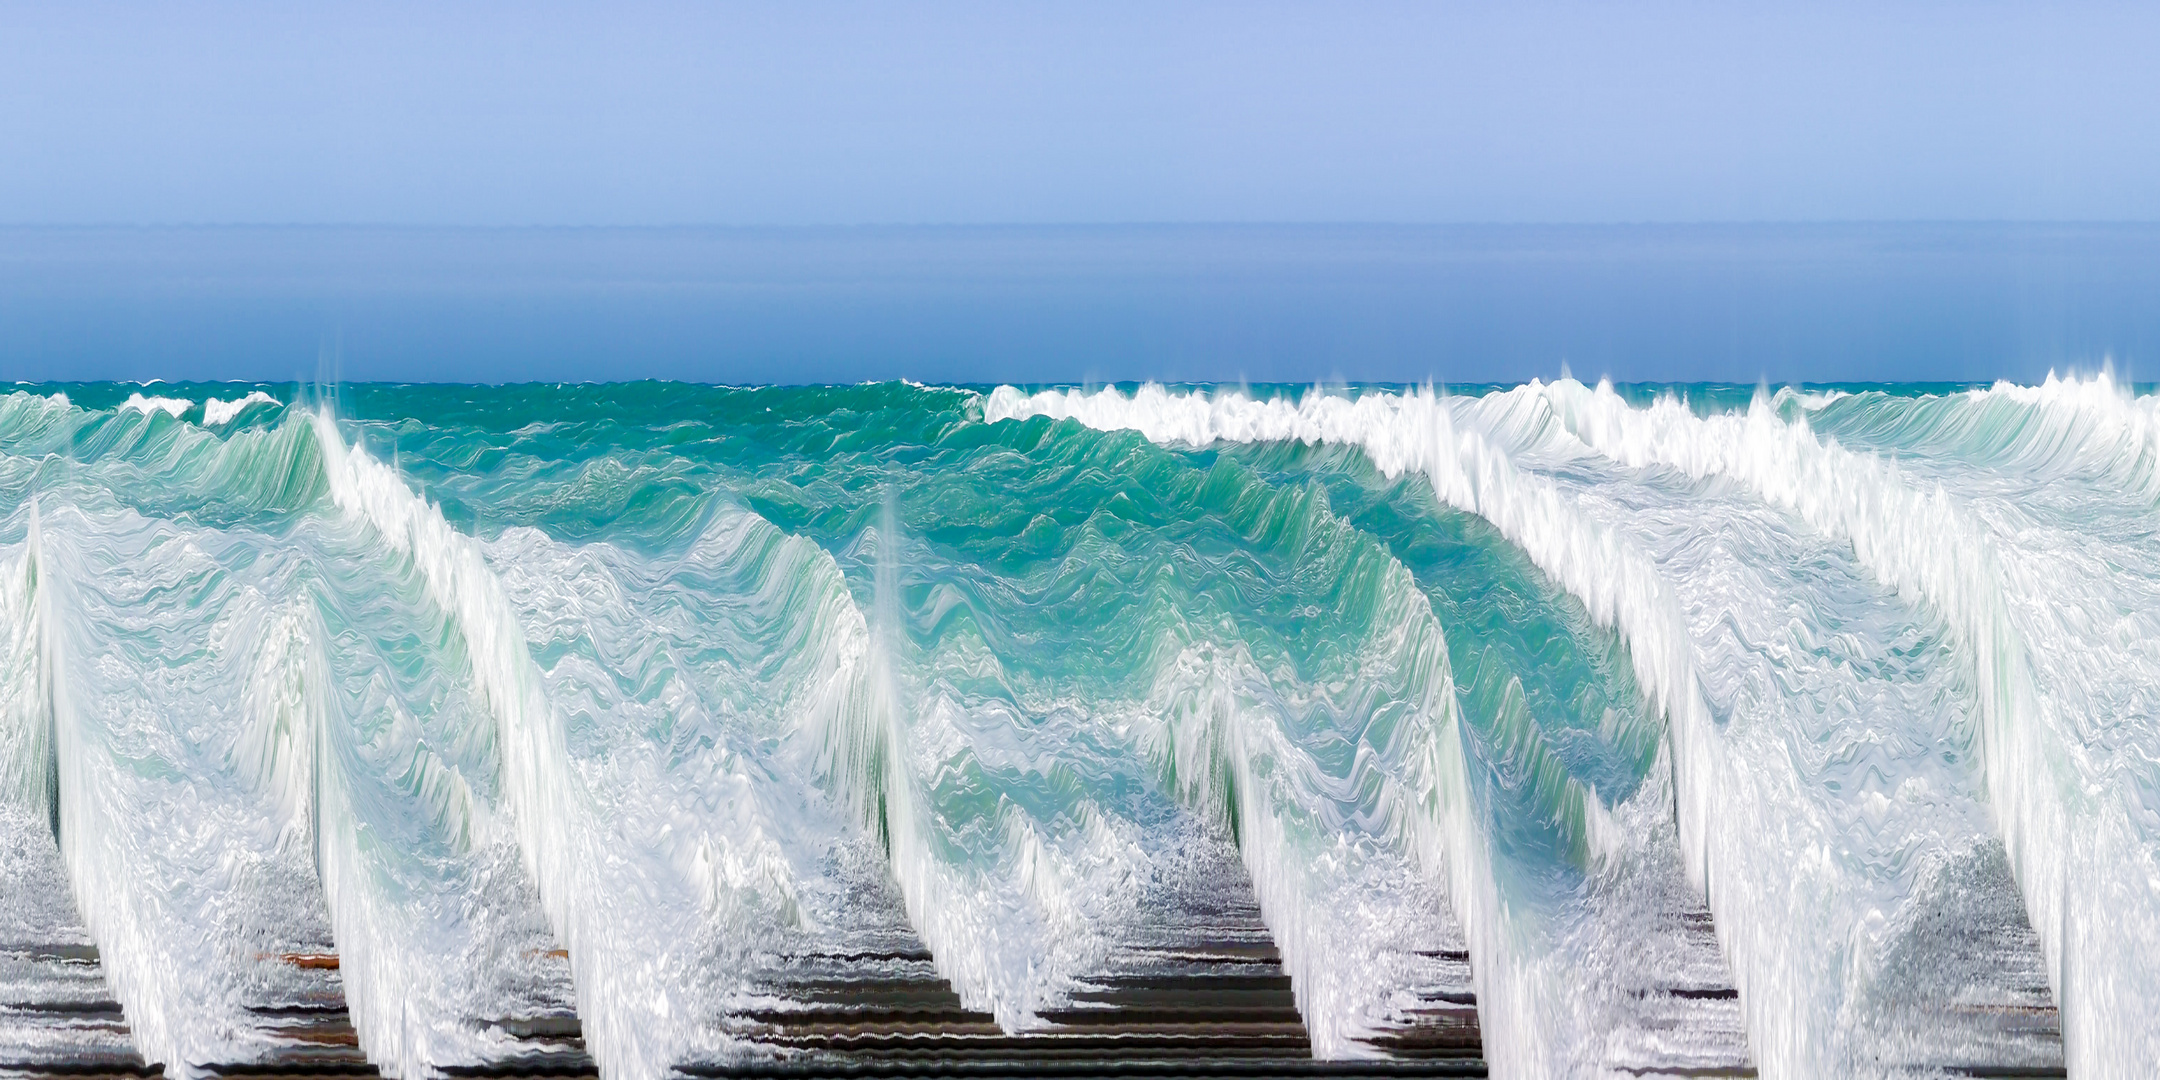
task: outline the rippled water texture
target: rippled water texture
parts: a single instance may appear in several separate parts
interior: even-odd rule
[[[0,1069],[147,1061],[175,1075],[363,1057],[387,1075],[591,1066],[610,1079],[851,1052],[804,1035],[834,1002],[940,994],[976,1046],[1029,1047],[1114,1017],[1236,1026],[1196,1005],[1287,981],[1284,1018],[1233,1031],[1322,1058],[1387,1059],[1443,1051],[1510,1078],[1749,1070],[1775,1078],[2016,1069],[2126,1078],[2160,1072],[2160,536],[2160,411],[2108,376],[2027,386],[1786,390],[1538,384],[1450,394],[1413,389],[538,386],[48,386],[0,400]]]

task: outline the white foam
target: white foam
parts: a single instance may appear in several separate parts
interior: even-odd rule
[[[132,394],[118,407],[122,411],[134,411],[147,415],[160,412],[178,418],[194,407],[192,402],[185,399],[161,397],[148,397],[138,392]]]
[[[528,648],[522,623],[481,543],[458,532],[386,467],[344,441],[327,415],[316,415],[335,503],[379,532],[392,549],[412,559],[432,599],[451,615],[468,640],[479,696],[498,723],[505,803],[552,925],[571,957],[587,1046],[609,1077],[657,1077],[691,1053],[726,1056],[732,1044],[714,1022],[729,1003],[684,993],[712,981],[685,976],[681,951],[662,939],[686,926],[698,931],[693,945],[746,931],[728,912],[793,910],[798,875],[769,835],[779,827],[739,785],[672,793],[725,809],[719,820],[691,828],[671,806],[638,808],[617,802],[638,783],[625,776],[588,780],[567,749],[564,725]],[[830,555],[802,542],[789,542],[764,602],[787,605],[796,627],[786,633],[808,663],[783,727],[797,731],[822,774],[869,820],[882,826],[909,916],[965,1000],[995,1008],[1006,1024],[1021,1023],[1020,1006],[993,992],[1000,969],[999,942],[985,939],[965,912],[972,896],[929,845],[885,668],[875,663],[869,624],[850,598]],[[536,534],[519,530],[504,537],[506,569],[535,614],[590,608],[588,601],[559,593],[560,580],[526,572],[550,564],[574,581],[593,577],[577,556],[542,543]],[[773,539],[770,526],[744,514],[722,545],[730,550]],[[667,838],[665,867],[624,857],[626,838],[655,842],[645,829]],[[568,670],[558,676],[566,690],[593,679]]]
[[[48,816],[54,795],[49,775],[52,754],[50,720],[42,676],[35,603],[36,564],[33,557],[38,531],[35,503],[29,507],[29,539],[7,555],[0,582],[0,627],[4,627],[4,664],[0,664],[0,796],[40,819]]]
[[[2106,780],[2120,768],[2077,735],[2092,706],[2102,719],[2125,703],[2093,701],[2079,686],[2148,678],[2154,629],[2137,619],[2092,621],[2106,609],[2142,610],[2147,602],[2115,598],[2110,584],[2129,584],[2119,567],[2075,555],[2084,542],[2035,528],[2015,502],[1953,496],[1942,484],[1952,476],[1986,476],[1967,462],[1929,484],[1917,483],[1905,466],[1816,439],[1805,420],[1785,422],[1760,398],[1744,415],[1700,418],[1669,398],[1638,411],[1605,388],[1563,383],[1539,389],[1576,434],[1617,461],[1675,467],[1692,476],[1729,476],[1828,535],[1849,541],[1862,562],[1883,581],[1943,612],[1972,667],[1978,692],[1981,748],[1989,795],[2033,924],[2044,944],[2062,1013],[2069,1067],[2080,1075],[2135,1076],[2160,1068],[2160,1034],[2146,1020],[2158,995],[2146,958],[2160,954],[2160,860],[2136,796]],[[1995,450],[1993,467],[2056,477],[2067,471],[2093,472],[2150,499],[2155,428],[2141,408],[2128,405],[2106,375],[2084,383],[2051,378],[2037,389],[2003,385],[1966,397],[1976,415],[1950,417],[1942,434],[1957,445]],[[1997,434],[1981,424],[1998,400],[2032,408],[2034,427]],[[2067,702],[2040,688],[2042,670]],[[2125,558],[2150,560],[2150,553],[2125,549]]]
[[[1618,625],[1631,642],[1636,676],[1655,706],[1672,716],[1671,742],[1683,777],[1703,776],[1723,763],[1694,676],[1679,608],[1647,560],[1612,532],[1576,514],[1550,482],[1519,472],[1481,436],[1457,428],[1442,399],[1433,394],[1362,396],[1356,400],[1313,393],[1300,401],[1256,401],[1241,393],[1175,394],[1151,383],[1132,394],[1049,391],[1031,396],[999,386],[984,403],[986,421],[1041,415],[1074,419],[1100,429],[1133,429],[1158,442],[1202,446],[1217,441],[1293,441],[1360,445],[1387,476],[1419,471],[1447,503],[1485,517],[1584,602],[1600,625]],[[1519,948],[1523,935],[1492,883],[1491,854],[1470,805],[1452,689],[1424,705],[1431,741],[1425,779],[1401,795],[1418,825],[1411,845],[1424,872],[1444,882],[1469,939],[1487,1059],[1497,1075],[1543,1075],[1555,1068],[1577,1069],[1598,1034],[1579,1028],[1589,1000],[1605,988],[1574,985],[1583,997],[1570,1003],[1564,964]],[[1340,999],[1387,983],[1387,976],[1370,968],[1330,971],[1332,963],[1368,961],[1369,953],[1332,939],[1345,928],[1325,892],[1296,885],[1317,868],[1278,832],[1293,799],[1271,805],[1261,778],[1241,774],[1239,814],[1254,836],[1245,846],[1249,866],[1299,992],[1318,1050],[1346,1054],[1361,1026],[1361,1007]],[[1207,756],[1241,770],[1285,753],[1263,745],[1267,724],[1216,719],[1177,739],[1221,743],[1209,754],[1180,748],[1180,761]],[[1688,865],[1699,888],[1708,870],[1707,784],[1683,780],[1679,807]],[[1618,836],[1594,796],[1583,790],[1581,812],[1597,842],[1612,844]],[[1449,685],[1444,650],[1428,655],[1436,685]],[[1663,800],[1663,785],[1646,784],[1640,798]],[[1428,606],[1422,617],[1436,643],[1440,634]],[[1236,718],[1234,704],[1201,711]],[[1403,625],[1420,625],[1418,616],[1405,611]],[[1402,595],[1424,599],[1405,581]],[[1236,692],[1210,695],[1235,703]]]
[[[173,1075],[196,1076],[206,1064],[257,1062],[278,1046],[248,1010],[263,995],[305,993],[317,975],[276,962],[278,954],[321,947],[326,930],[305,846],[284,817],[292,801],[237,781],[222,764],[252,724],[244,681],[266,621],[260,592],[222,575],[223,538],[123,512],[63,505],[35,520],[29,545],[35,583],[32,606],[39,676],[56,775],[61,849],[84,921],[99,949],[103,968],[144,1056]],[[136,642],[145,627],[154,627],[167,660],[144,662]]]
[[[1279,399],[1261,402],[1237,393],[1219,395],[1173,394],[1151,383],[1128,397],[1110,388],[1093,394],[1050,390],[1030,397],[1008,386],[995,389],[984,407],[987,422],[1036,415],[1075,419],[1097,429],[1134,429],[1156,442],[1203,446],[1215,441],[1292,441],[1357,445],[1391,478],[1412,470],[1425,476],[1443,502],[1487,519],[1584,605],[1599,626],[1617,626],[1629,641],[1636,677],[1653,707],[1669,716],[1679,779],[1678,810],[1691,880],[1700,888],[1705,879],[1705,792],[1686,780],[1715,765],[1718,751],[1696,679],[1681,607],[1643,552],[1610,529],[1581,515],[1549,480],[1518,471],[1502,452],[1477,432],[1458,429],[1444,399],[1430,391],[1408,395],[1374,394],[1351,399],[1314,393],[1295,403]]]
[[[971,804],[982,789],[956,790],[952,777],[1010,767],[1016,758],[1048,751],[1031,743],[1033,724],[1006,701],[961,693],[936,668],[942,662],[977,668],[998,663],[986,652],[944,658],[907,655],[899,597],[900,535],[890,503],[878,527],[861,537],[875,568],[873,615],[866,617],[851,605],[839,624],[854,676],[832,685],[838,696],[811,713],[805,729],[819,757],[819,769],[865,824],[883,834],[909,919],[966,1006],[990,1012],[1008,1032],[1040,1027],[1040,1012],[1065,1002],[1079,975],[1102,962],[1119,927],[1134,920],[1139,883],[1152,870],[1132,823],[1081,799],[1059,820],[1043,821],[1000,797],[993,823],[980,820]],[[844,597],[845,584],[834,565],[830,588]],[[940,802],[927,787],[944,784],[950,802]]]
[[[561,724],[547,702],[516,617],[476,543],[451,527],[431,504],[411,491],[389,467],[347,444],[327,412],[312,416],[333,503],[373,528],[392,551],[411,559],[430,599],[453,619],[466,640],[475,693],[485,713],[495,719],[504,805],[553,930],[569,952],[588,1048],[610,1075],[651,1076],[635,1053],[640,1032],[611,1009],[610,987],[594,972],[606,962],[598,952],[609,941],[606,912],[594,874],[606,856],[578,802]]]
[[[235,419],[253,404],[278,404],[277,399],[261,391],[252,391],[242,397],[227,402],[214,397],[206,399],[203,406],[204,412],[203,423],[207,426],[221,426]]]
[[[316,604],[296,603],[269,642],[253,693],[265,698],[265,743],[305,757],[317,863],[338,943],[345,999],[362,1048],[388,1076],[424,1077],[451,1066],[484,1066],[533,1050],[516,1044],[500,1025],[551,1013],[569,1002],[568,967],[548,955],[554,947],[514,838],[501,826],[489,797],[496,784],[495,719],[474,705],[461,634],[443,613],[411,599],[425,594],[402,559],[376,557],[374,534],[335,518],[295,535],[324,574],[314,595],[340,616],[341,632],[328,634]]]
[[[1779,410],[1788,402],[1806,412],[1817,412],[1838,401],[1851,397],[1851,393],[1843,390],[1811,391],[1789,386],[1781,386],[1775,391],[1771,402],[1773,410]]]
[[[830,862],[852,851],[844,822],[816,794],[815,750],[794,745],[829,710],[858,708],[866,631],[827,554],[744,511],[728,510],[681,556],[655,565],[609,543],[566,544],[529,528],[512,528],[484,546],[500,586],[548,661],[541,671],[553,708],[586,733],[569,762],[581,829],[608,847],[579,903],[607,939],[574,956],[586,1022],[633,1035],[608,1045],[602,1067],[652,1077],[685,1060],[726,1060],[742,1051],[726,1034],[727,1013],[762,992],[775,955],[877,950],[847,943],[849,932],[862,930],[852,908],[874,884],[831,871]],[[748,748],[775,744],[795,752],[775,758]]]
[[[1452,685],[1437,625],[1415,591],[1398,589],[1383,622],[1407,629],[1408,640],[1374,657],[1376,670],[1407,668],[1421,698],[1405,704],[1421,719],[1399,759],[1380,766],[1377,802],[1337,806],[1329,790],[1367,791],[1367,783],[1328,778],[1291,734],[1297,724],[1287,704],[1314,691],[1275,684],[1242,646],[1217,644],[1190,630],[1172,635],[1151,691],[1130,719],[1179,785],[1182,798],[1201,813],[1230,820],[1319,1059],[1377,1056],[1369,1041],[1416,1003],[1422,969],[1416,957],[1460,946],[1447,939],[1452,914],[1475,939],[1473,956],[1487,960],[1496,899],[1491,894],[1481,835],[1463,830],[1471,815]],[[1487,1058],[1505,1071],[1517,1042],[1503,1023],[1485,1033]],[[1481,1003],[1508,985],[1495,965],[1472,968]],[[1377,834],[1343,826],[1339,818],[1364,816],[1385,824]]]

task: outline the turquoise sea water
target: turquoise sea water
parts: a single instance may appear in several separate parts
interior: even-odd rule
[[[2032,386],[1695,386],[946,388],[903,383],[742,390],[671,384],[452,386],[46,385],[0,397],[0,543],[5,549],[0,938],[93,942],[135,1047],[173,1072],[275,1056],[261,1004],[316,992],[292,956],[328,953],[367,1058],[399,1076],[496,1061],[515,1048],[504,1021],[572,1013],[606,1077],[759,1058],[748,1017],[780,1007],[802,973],[922,948],[966,1004],[1025,1034],[1227,890],[1256,895],[1317,1057],[1370,1057],[1439,996],[1474,994],[1488,1064],[1502,1076],[1588,1075],[1753,1063],[1765,1076],[1898,1075],[1999,1064],[2140,1076],[2160,1063],[2146,1016],[2160,995],[2160,725],[2160,538],[2160,423],[2151,398],[2104,376]],[[0,1058],[60,1062],[111,1036],[0,1012]],[[52,967],[9,961],[0,982],[54,994]]]

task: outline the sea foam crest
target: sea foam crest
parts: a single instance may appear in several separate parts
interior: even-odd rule
[[[1962,466],[1978,465],[1993,473],[2030,478],[2087,480],[2150,502],[2160,499],[2160,398],[2134,396],[2108,367],[2087,378],[2067,377],[2051,372],[2041,384],[2029,386],[2006,382],[1963,393],[1894,400],[1876,392],[1844,402],[1841,408],[1819,419],[1826,427],[1846,433],[1849,440],[1900,452],[1909,451]]]
[[[205,426],[219,426],[229,423],[252,406],[258,404],[277,405],[277,399],[266,393],[258,390],[228,401],[213,397],[206,399],[203,405]]]
[[[150,415],[161,412],[178,419],[193,407],[193,403],[186,399],[150,396],[137,392],[131,394],[119,407],[120,411],[132,411]]]

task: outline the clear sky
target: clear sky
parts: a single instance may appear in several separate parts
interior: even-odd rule
[[[680,378],[719,381],[1258,379],[1511,380],[1560,370],[1643,379],[1987,379],[2110,362],[2150,378],[2160,352],[2160,4],[1080,2],[502,3],[0,3],[0,378],[304,378],[327,364],[354,379]]]
[[[394,223],[486,225],[1304,221],[1553,222],[1943,219],[2158,220],[2160,205],[2160,4],[1397,4],[1155,3],[363,3],[0,3],[0,223]]]

